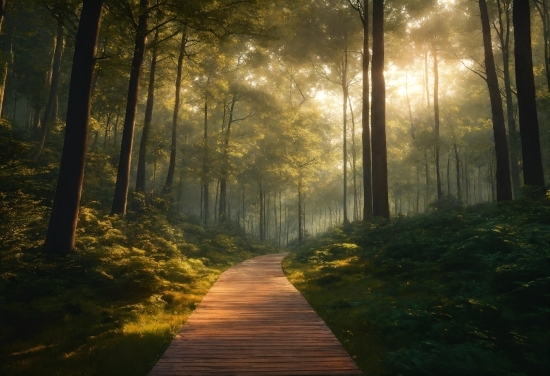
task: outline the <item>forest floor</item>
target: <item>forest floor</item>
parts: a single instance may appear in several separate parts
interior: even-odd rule
[[[546,199],[542,201],[520,200],[499,205],[487,204],[467,208],[457,207],[371,225],[357,225],[347,234],[339,228],[306,242],[282,262],[288,277],[333,331],[366,375],[548,375],[550,352],[550,202]]]
[[[248,258],[277,251],[273,247],[259,243],[256,239],[229,225],[222,228],[204,228],[170,209],[170,203],[163,198],[147,199],[138,195],[133,197],[128,215],[124,218],[108,215],[116,174],[106,154],[88,152],[86,175],[77,233],[77,252],[64,256],[44,254],[41,250],[48,222],[56,181],[59,151],[46,149],[40,161],[32,161],[33,144],[15,139],[0,126],[0,375],[145,375],[157,361],[188,317],[221,273],[229,267]]]

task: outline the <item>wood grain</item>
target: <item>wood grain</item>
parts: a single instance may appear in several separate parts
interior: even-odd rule
[[[178,375],[251,375],[362,375],[360,371],[331,331],[284,275],[280,263],[287,253],[279,253],[250,259],[229,269],[221,275],[148,375],[153,376]]]

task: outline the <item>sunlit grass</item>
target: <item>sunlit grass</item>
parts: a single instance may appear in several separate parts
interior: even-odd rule
[[[206,229],[190,223],[180,216],[168,221],[163,201],[149,202],[140,197],[135,198],[139,213],[130,212],[126,218],[107,216],[95,200],[81,207],[77,235],[77,252],[66,256],[45,255],[40,250],[47,223],[46,191],[52,187],[42,183],[43,176],[36,176],[41,170],[29,164],[0,171],[0,211],[2,238],[0,248],[0,375],[145,375],[158,360],[173,338],[222,272],[232,265],[247,258],[273,251],[271,247],[259,243],[235,229]],[[102,182],[91,181],[99,192]],[[27,184],[20,186],[20,180],[29,179]],[[14,178],[6,181],[4,174],[9,174]]]

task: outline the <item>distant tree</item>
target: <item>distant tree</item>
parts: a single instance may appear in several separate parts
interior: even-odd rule
[[[35,158],[38,158],[42,151],[45,141],[48,128],[51,123],[55,121],[55,116],[57,104],[61,72],[61,61],[64,48],[64,27],[62,19],[58,17],[57,22],[57,33],[51,69],[50,86],[47,104],[41,123],[41,127],[39,133],[39,144],[35,153]]]
[[[538,191],[540,195],[544,194],[544,178],[540,145],[539,128],[537,112],[535,87],[533,69],[531,38],[530,4],[527,0],[517,0],[513,2],[513,16],[515,51],[514,51],[520,130],[522,149],[524,184],[530,186],[539,187]]]
[[[84,0],[79,24],[76,36],[67,109],[66,128],[58,181],[44,247],[45,251],[53,253],[68,253],[74,250],[76,229],[84,174],[91,103],[91,92],[92,82],[95,65],[95,59],[103,2],[102,0]]]

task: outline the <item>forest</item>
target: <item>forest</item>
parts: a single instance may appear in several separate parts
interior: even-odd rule
[[[287,276],[329,326],[366,375],[478,375],[548,375],[550,338],[550,0],[82,0],[0,0],[0,375],[146,375],[219,275],[232,265],[258,255],[286,250],[292,252],[282,263]]]

